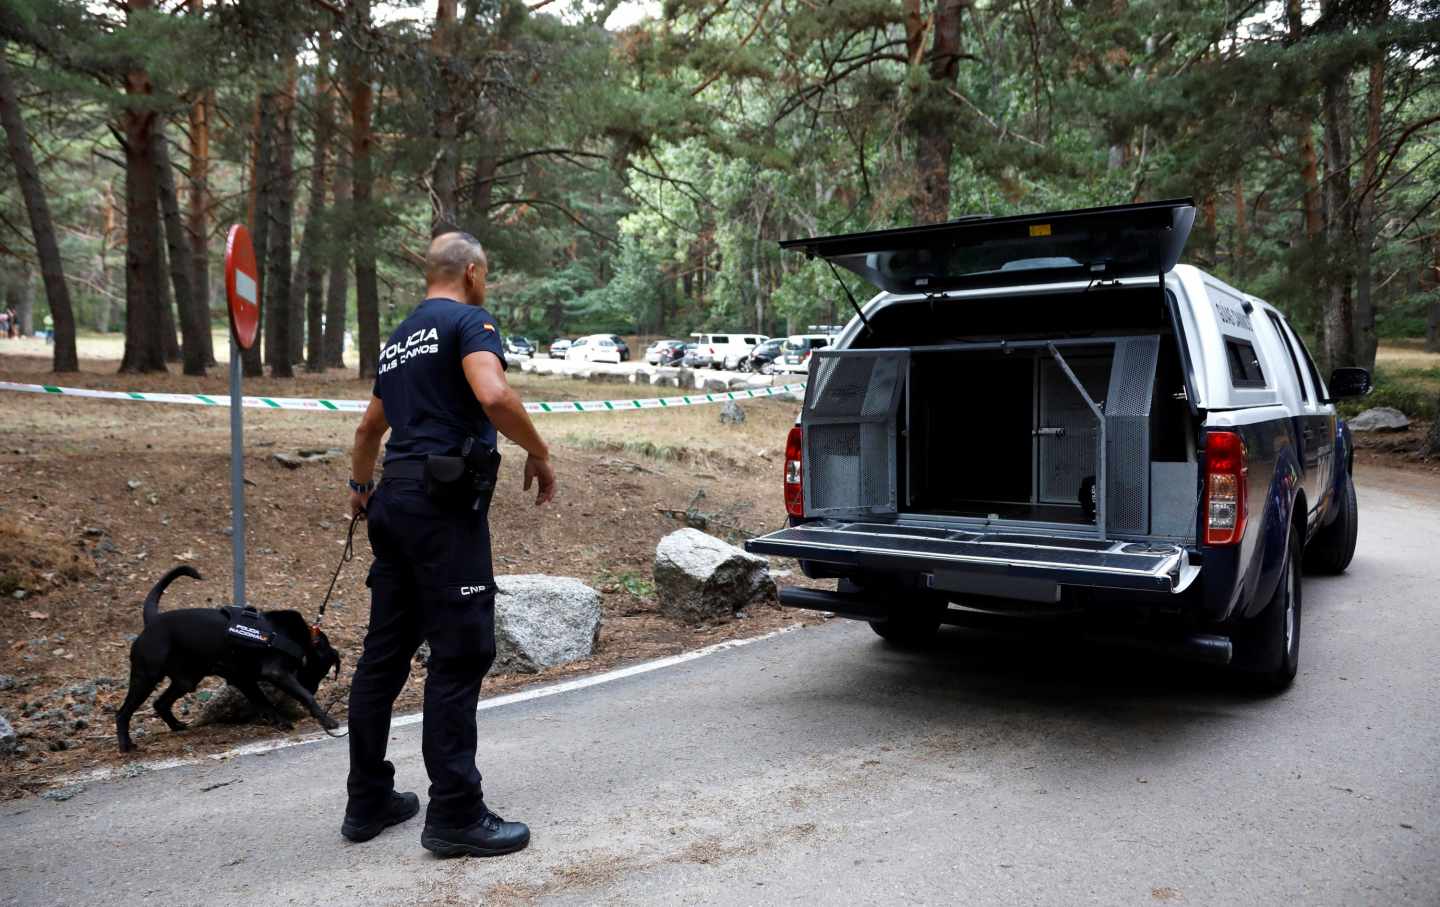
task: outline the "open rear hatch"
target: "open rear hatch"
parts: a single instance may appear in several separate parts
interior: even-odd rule
[[[801,251],[852,271],[884,290],[895,293],[937,292],[967,288],[1111,279],[1164,274],[1174,267],[1184,247],[1196,214],[1192,199],[1184,199],[1010,217],[972,217],[935,225],[783,241],[782,248]]]
[[[1189,584],[1198,569],[1188,564],[1185,550],[1176,544],[1039,536],[900,524],[822,520],[782,529],[745,543],[747,551],[868,570],[927,574],[927,583],[935,589],[1038,600],[1054,600],[1063,585],[1179,593]]]

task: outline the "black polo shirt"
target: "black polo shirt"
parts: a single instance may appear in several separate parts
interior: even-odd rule
[[[392,334],[381,352],[373,394],[382,400],[386,419],[391,427],[384,463],[423,459],[430,454],[458,456],[465,438],[474,435],[494,446],[497,434],[466,380],[461,363],[464,357],[479,350],[493,353],[505,365],[503,345],[494,317],[484,309],[445,298],[430,298],[423,301]]]

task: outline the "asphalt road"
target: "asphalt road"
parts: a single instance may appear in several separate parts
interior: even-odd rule
[[[482,712],[481,762],[491,803],[501,814],[531,822],[536,839],[528,852],[496,860],[439,861],[419,849],[419,819],[360,846],[338,837],[347,749],[337,740],[89,785],[71,800],[0,803],[0,902],[25,904],[152,904],[511,903],[537,898],[588,903],[1440,904],[1440,609],[1440,498],[1362,484],[1361,548],[1348,575],[1307,579],[1301,675],[1289,694],[1261,700],[1231,691],[1214,674],[1115,651],[1072,653],[1044,644],[951,630],[931,652],[889,650],[863,625],[835,621],[639,676]],[[397,728],[392,749],[402,785],[424,791],[417,725]]]

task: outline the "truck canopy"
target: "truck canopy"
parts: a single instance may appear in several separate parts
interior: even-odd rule
[[[895,293],[936,292],[980,286],[996,286],[1163,275],[1175,266],[1185,245],[1196,214],[1192,199],[1183,199],[999,218],[977,216],[934,225],[782,241],[780,247],[818,257],[856,273],[883,290]]]

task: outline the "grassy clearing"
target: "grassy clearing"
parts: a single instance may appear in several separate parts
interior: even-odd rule
[[[1400,410],[1412,418],[1433,420],[1437,413],[1437,402],[1440,398],[1440,364],[1426,365],[1399,364],[1378,359],[1374,377],[1374,391],[1364,399],[1343,401],[1340,405],[1341,412],[1348,416],[1373,407],[1386,406]],[[1422,354],[1438,359],[1434,354]]]

